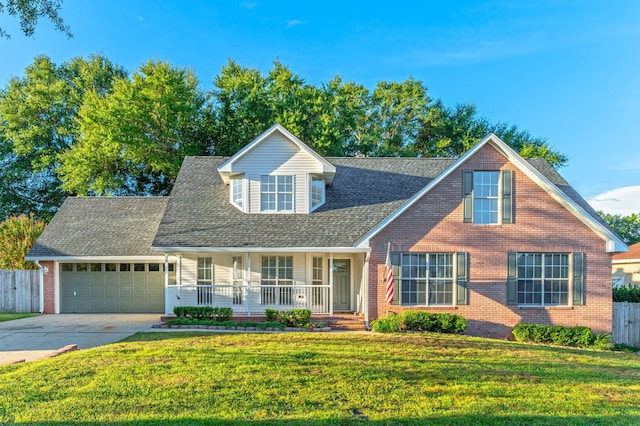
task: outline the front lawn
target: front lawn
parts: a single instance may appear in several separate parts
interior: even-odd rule
[[[367,420],[383,424],[423,423],[436,424],[640,424],[640,359],[638,355],[536,346],[460,336],[404,334],[288,333],[264,334],[215,334],[203,332],[176,333],[140,333],[122,342],[99,348],[68,353],[54,359],[0,367],[0,422],[74,424],[101,423],[164,424],[233,424],[244,422],[257,424],[291,422],[302,424],[357,424]]]
[[[35,316],[40,314],[36,313],[0,313],[0,322],[9,321],[24,318]]]

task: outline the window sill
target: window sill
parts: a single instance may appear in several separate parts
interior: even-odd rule
[[[518,308],[524,310],[572,310],[575,308],[572,306],[535,306],[523,305],[519,305]]]

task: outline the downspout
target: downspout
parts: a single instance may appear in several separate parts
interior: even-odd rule
[[[40,264],[38,260],[35,260],[34,262],[36,266],[37,266],[39,270],[39,275],[38,273],[39,279],[39,313],[43,314],[44,308],[44,299],[43,301],[44,293],[43,287],[44,273],[44,269]]]

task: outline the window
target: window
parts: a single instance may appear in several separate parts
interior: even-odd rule
[[[110,272],[115,272],[117,269],[117,264],[115,263],[106,263],[105,266],[105,271]]]
[[[61,271],[64,272],[69,272],[73,271],[73,268],[74,264],[72,263],[62,263],[61,266]]]
[[[131,269],[131,265],[129,264],[121,263],[119,266],[120,273],[121,272],[129,272]]]
[[[473,175],[473,199],[474,223],[479,224],[498,224],[498,188],[499,172],[489,171],[475,171]]]
[[[151,272],[159,272],[160,270],[160,264],[158,263],[152,263],[148,264],[148,271]]]
[[[615,288],[619,288],[624,286],[624,277],[613,277],[612,282],[612,287]]]
[[[321,286],[324,284],[323,279],[323,257],[312,257],[312,285],[317,286]],[[313,288],[312,291],[312,303],[315,305],[324,305],[323,300],[323,288]]]
[[[242,286],[244,283],[244,277],[243,256],[232,256],[232,263],[233,267],[232,271],[233,295],[233,305],[242,305]]]
[[[76,264],[76,271],[79,272],[87,272],[88,270],[88,264],[86,263],[80,263]]]
[[[266,212],[276,212],[293,211],[293,176],[261,176],[261,211]]]
[[[500,223],[505,224],[513,223],[512,198],[512,186],[513,172],[508,170],[501,171],[463,171],[463,222],[483,225]]]
[[[197,301],[198,305],[212,305],[213,301],[213,294],[212,290],[213,280],[213,272],[212,257],[199,257],[197,260]]]
[[[321,178],[315,177],[311,177],[311,209],[312,210],[320,206],[324,201],[324,182]]]
[[[135,263],[134,266],[134,271],[137,272],[144,272],[145,270],[145,264],[143,263]]]
[[[404,305],[453,305],[453,287],[454,283],[453,266],[453,254],[449,253],[401,253],[400,282],[400,303]]]
[[[262,298],[262,304],[271,305],[293,305],[293,295],[291,287],[293,284],[293,256],[262,256],[261,279],[261,285],[263,286],[261,294]]]
[[[518,304],[543,306],[550,305],[568,305],[569,291],[569,254],[565,253],[517,253],[517,298]]]
[[[243,208],[244,195],[243,192],[243,178],[231,178],[231,201],[234,205],[242,210]]]

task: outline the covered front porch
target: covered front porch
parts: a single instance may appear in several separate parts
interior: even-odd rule
[[[365,313],[366,301],[368,253],[356,250],[332,252],[315,251],[311,252],[291,251],[214,251],[170,253],[178,258],[176,280],[166,282],[165,312],[171,314],[175,306],[206,306],[231,308],[235,316],[264,315],[267,309],[283,310],[308,309],[315,315],[331,315],[347,312]]]

